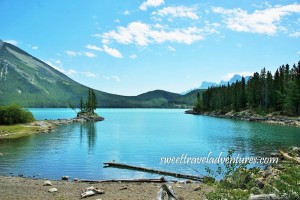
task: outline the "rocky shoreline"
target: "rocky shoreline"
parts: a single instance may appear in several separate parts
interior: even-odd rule
[[[0,125],[0,132],[1,130],[0,139],[4,139],[15,138],[26,136],[33,134],[37,134],[46,133],[50,132],[59,126],[74,123],[83,123],[93,121],[95,122],[104,120],[104,118],[95,114],[93,115],[81,115],[74,118],[68,119],[47,120],[38,120],[30,123],[24,124],[19,124],[15,126],[17,126],[21,127],[19,131],[10,130],[2,130]],[[6,128],[8,127],[10,126],[6,126]]]
[[[300,127],[300,117],[296,118],[293,118],[285,116],[272,114],[264,115],[266,116],[259,115],[248,110],[245,110],[240,112],[236,112],[232,111],[230,112],[224,113],[220,111],[206,112],[200,112],[200,113],[193,110],[189,110],[185,111],[185,114],[199,115],[215,117],[229,119],[233,119],[246,121],[255,122],[260,122],[270,124],[274,124],[290,126]]]

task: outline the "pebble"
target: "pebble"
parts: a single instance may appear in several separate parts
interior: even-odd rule
[[[51,188],[47,191],[51,193],[59,191],[56,189],[58,188]]]
[[[95,189],[94,186],[89,186],[91,187],[86,188],[86,190],[94,190]]]
[[[197,191],[201,190],[201,187],[200,186],[196,186],[193,190],[193,191]]]
[[[52,183],[48,180],[44,182],[43,185],[44,186],[52,186]]]
[[[0,152],[0,156],[3,156],[2,152],[1,154]]]
[[[62,176],[62,180],[67,180],[68,181],[70,177],[71,176]]]

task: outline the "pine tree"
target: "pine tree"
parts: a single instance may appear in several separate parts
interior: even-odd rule
[[[84,105],[84,103],[82,97],[80,99],[80,108],[81,112],[85,110]]]
[[[93,107],[91,108],[93,113],[94,113],[94,111],[97,107],[97,100],[94,90],[91,90],[91,100],[92,104],[91,102],[92,105],[91,106]]]
[[[267,77],[266,81],[267,87],[266,86],[267,92],[266,90],[267,96],[267,98],[266,107],[269,112],[271,107],[272,109],[275,105],[274,100],[275,100],[274,98],[275,94],[273,90],[273,77],[271,72],[269,70],[267,73]]]
[[[240,106],[243,110],[244,108],[245,110],[247,101],[246,92],[246,86],[245,79],[246,78],[242,77],[241,84],[241,93],[240,102]]]
[[[197,96],[194,108],[194,111],[199,112],[197,113],[201,112],[201,101],[200,94],[198,91],[196,98]]]

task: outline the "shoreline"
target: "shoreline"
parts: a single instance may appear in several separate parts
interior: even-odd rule
[[[99,116],[94,116],[90,117],[82,116],[83,117],[67,119],[47,120],[36,120],[36,121],[24,124],[6,125],[0,125],[0,140],[7,139],[13,139],[28,136],[34,134],[39,134],[48,133],[50,132],[59,126],[74,123],[84,123],[89,121],[93,121],[95,122],[104,120],[104,118]]]
[[[41,199],[45,200],[56,199],[81,199],[81,195],[84,189],[92,186],[99,189],[103,190],[105,194],[97,194],[87,198],[91,200],[102,199],[129,199],[133,200],[148,199],[156,199],[158,193],[162,183],[149,183],[139,182],[135,183],[116,182],[94,183],[75,181],[51,180],[51,186],[42,186],[47,179],[33,179],[17,177],[0,176],[0,199],[4,200],[17,199]],[[213,186],[208,186],[203,183],[173,183],[171,182],[166,185],[170,185],[176,193],[182,199],[205,199],[204,193],[212,190]],[[52,193],[48,191],[51,188],[56,188],[57,192]]]
[[[300,129],[300,117],[290,117],[279,115],[275,116],[271,114],[268,114],[264,116],[250,112],[249,110],[239,111],[241,112],[235,112],[231,111],[226,113],[225,114],[220,111],[217,111],[200,113],[193,110],[186,110],[184,114],[200,115],[214,117],[227,119],[242,120],[242,121],[257,122],[269,124],[279,125],[288,126],[299,127]]]

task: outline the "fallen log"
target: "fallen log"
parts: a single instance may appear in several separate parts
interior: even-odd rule
[[[249,199],[247,200],[283,200],[287,198],[277,196],[274,194],[262,194],[260,195],[250,195]]]
[[[280,149],[279,151],[281,155],[282,154],[283,157],[289,160],[295,161],[296,163],[300,164],[300,160],[297,159],[292,157],[289,155],[287,154],[289,153],[287,153]]]
[[[139,171],[150,173],[158,174],[175,177],[177,178],[181,178],[193,180],[198,181],[203,181],[203,178],[198,176],[191,175],[185,174],[176,173],[172,172],[158,170],[141,167],[135,166],[119,163],[112,162],[108,162],[106,163],[102,163],[105,165],[104,168],[110,167],[124,169]]]
[[[161,178],[155,179],[120,179],[104,180],[89,180],[83,179],[79,181],[82,182],[95,183],[99,183],[116,182],[125,182],[123,183],[128,182],[150,182],[159,183],[163,183],[167,182],[163,176]]]

